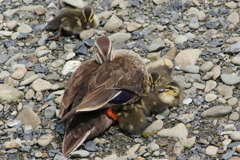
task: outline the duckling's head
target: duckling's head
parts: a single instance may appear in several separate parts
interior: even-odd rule
[[[95,15],[94,10],[92,7],[87,6],[85,7],[84,7],[82,12],[83,18],[83,20],[85,24],[85,29],[87,29],[87,30],[91,28],[92,28],[91,23],[94,19],[94,13]]]
[[[93,47],[93,56],[98,63],[100,64],[104,63],[104,62],[109,60],[111,61],[113,60],[115,56],[114,47],[112,45],[111,41],[106,37],[98,37],[97,39],[96,37],[95,43]]]
[[[152,72],[150,73],[149,74],[149,84],[148,84],[150,87],[150,92],[154,92],[156,87],[160,82],[161,76],[158,72]]]
[[[176,97],[178,97],[181,91],[180,86],[177,82],[173,81],[169,83],[164,87],[166,88],[162,88],[157,91],[160,93],[164,92],[171,96]]]

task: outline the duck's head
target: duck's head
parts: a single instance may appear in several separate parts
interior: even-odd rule
[[[83,20],[85,24],[85,29],[87,29],[87,30],[91,28],[92,26],[91,27],[91,22],[94,21],[94,14],[95,16],[94,9],[91,7],[88,6],[84,7],[82,12],[83,18]]]
[[[180,96],[179,95],[181,91],[180,87],[178,83],[174,81],[173,81],[169,83],[165,86],[165,87],[158,90],[159,93],[165,92],[166,93],[169,95],[173,96],[174,97]]]
[[[160,82],[161,76],[158,72],[152,72],[150,73],[149,74],[149,84],[148,84],[150,88],[150,92],[155,92],[156,85],[157,87]]]
[[[96,37],[95,43],[93,47],[93,56],[98,63],[101,64],[108,60],[112,61],[113,60],[115,56],[114,47],[112,46],[112,42],[106,37],[98,37],[97,39]]]

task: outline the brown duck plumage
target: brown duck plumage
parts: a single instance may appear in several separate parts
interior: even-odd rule
[[[98,37],[96,40],[93,52],[95,59],[89,60],[81,64],[68,81],[62,100],[60,111],[60,115],[64,124],[66,133],[65,132],[63,147],[63,155],[68,155],[79,146],[87,139],[98,136],[112,124],[113,120],[107,116],[105,112],[108,107],[118,107],[122,104],[129,104],[138,100],[147,86],[148,80],[146,67],[140,56],[135,53],[135,52],[127,50],[114,50],[111,43],[107,37]],[[85,125],[84,129],[81,128]]]

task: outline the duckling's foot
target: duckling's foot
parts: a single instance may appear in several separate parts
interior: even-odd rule
[[[118,118],[117,114],[112,112],[112,108],[107,108],[106,111],[106,113],[108,117],[114,119],[112,120],[117,121],[118,119]]]
[[[46,40],[46,41],[53,40],[54,40],[60,37],[62,33],[63,26],[62,25],[59,27],[59,31],[58,34],[53,36],[49,36]]]
[[[53,36],[49,36],[46,40],[47,41],[58,39],[61,35],[61,32],[57,33],[59,34]]]

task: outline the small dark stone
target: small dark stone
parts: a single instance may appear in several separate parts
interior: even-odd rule
[[[54,157],[55,155],[56,154],[60,152],[57,150],[51,150],[48,152],[50,157]]]
[[[39,24],[41,25],[37,25],[33,27],[33,32],[38,32],[44,30],[44,29],[46,25],[44,24]]]
[[[202,104],[204,101],[204,97],[196,97],[198,98],[194,98],[193,103],[194,101],[194,104],[198,106]]]
[[[240,131],[240,124],[238,124],[236,125],[237,131]]]
[[[57,124],[56,127],[56,132],[62,135],[64,135],[64,131],[65,133],[64,129],[64,125],[61,123],[59,124]]]
[[[55,95],[54,94],[50,94],[47,98],[47,100],[50,100],[55,98]]]
[[[134,7],[138,7],[140,5],[139,0],[130,0],[129,3]]]
[[[23,133],[23,132],[22,128],[18,128],[16,133],[20,135],[24,134]]]
[[[31,146],[25,146],[21,148],[21,151],[25,152],[29,152],[31,150]]]
[[[15,48],[16,45],[14,41],[6,40],[8,41],[3,41],[3,44],[8,48],[14,46]]]
[[[223,6],[220,6],[218,9],[218,13],[222,15],[222,14],[226,14],[230,12],[225,8],[227,7]],[[225,22],[226,22],[226,21],[225,20]]]
[[[20,33],[17,38],[18,39],[24,39],[28,38],[29,33]]]
[[[214,22],[210,21],[206,23],[205,26],[210,29],[214,29],[218,28],[218,27],[220,24],[220,22]]]
[[[43,66],[39,63],[38,62],[35,66],[34,71],[38,73],[44,73],[48,72],[48,68],[45,66]]]
[[[211,53],[207,51],[203,51],[200,55],[200,56],[209,55]]]
[[[185,46],[182,44],[178,44],[177,47],[180,51],[181,50],[185,49]]]
[[[211,11],[210,10],[209,15],[217,17],[219,16],[219,14],[213,11]]]
[[[9,60],[10,56],[5,54],[0,54],[0,64],[2,64]]]
[[[222,155],[222,159],[228,159],[232,157],[235,151],[234,150],[230,150],[232,151],[229,151],[226,153]]]
[[[93,39],[85,39],[84,41],[84,45],[85,43],[88,47],[92,47],[94,44],[95,40]]]
[[[175,10],[179,10],[182,6],[179,2],[175,1],[177,2],[170,2],[170,9]]]
[[[118,43],[114,44],[114,46],[116,50],[123,49],[128,49],[127,45],[124,43]]]
[[[147,28],[146,28],[142,30],[139,34],[143,36],[146,36],[151,34],[151,30],[150,30]]]
[[[170,20],[165,18],[166,19],[161,19],[161,23],[162,25],[166,25],[166,24],[170,23]]]
[[[87,143],[86,141],[84,148],[88,151],[94,151],[92,152],[97,151],[97,149],[96,142],[92,141],[88,141]]]
[[[234,142],[230,144],[226,147],[228,148],[232,148],[236,146],[240,145],[240,142]]]
[[[88,48],[84,45],[81,47],[76,51],[74,52],[78,55],[87,55],[88,53]]]

